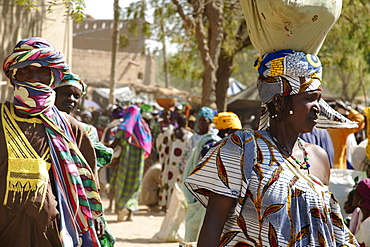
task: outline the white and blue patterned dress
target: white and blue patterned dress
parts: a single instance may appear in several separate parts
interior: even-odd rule
[[[224,226],[219,246],[358,246],[356,240],[344,224],[342,218],[339,205],[334,196],[323,183],[313,176],[306,174],[296,166],[293,160],[282,155],[266,131],[239,131],[221,141],[209,151],[185,182],[187,187],[203,205],[207,205],[209,191],[237,199],[236,205]]]

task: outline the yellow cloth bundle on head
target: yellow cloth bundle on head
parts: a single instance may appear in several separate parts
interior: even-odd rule
[[[243,12],[246,19],[251,41],[255,49],[262,55],[285,49],[290,49],[310,54],[317,55],[329,31],[340,16],[342,4],[342,0],[303,0],[299,1],[283,0],[240,0]]]
[[[218,130],[229,129],[241,129],[242,127],[241,122],[239,118],[235,113],[231,112],[219,112],[214,118],[214,122]]]

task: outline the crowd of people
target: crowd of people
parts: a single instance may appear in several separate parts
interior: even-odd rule
[[[340,241],[356,246],[355,238],[366,243],[367,239],[363,232],[366,227],[368,217],[366,179],[359,183],[363,188],[356,198],[350,202],[352,210],[345,210],[345,204],[330,197],[329,186],[331,169],[353,169],[365,172],[368,168],[366,144],[369,125],[368,108],[353,108],[349,105],[340,101],[332,102],[332,108],[345,116],[343,123],[344,128],[321,129],[314,127],[319,121],[319,115],[322,107],[320,83],[315,83],[304,92],[282,97],[278,92],[271,94],[272,98],[265,101],[269,114],[269,124],[260,130],[243,130],[242,124],[238,116],[231,112],[217,112],[205,106],[196,111],[183,111],[174,108],[166,109],[156,109],[151,106],[140,104],[125,106],[109,106],[106,112],[108,120],[100,126],[102,130],[100,135],[93,131],[99,144],[115,155],[98,167],[101,185],[110,199],[110,204],[107,210],[113,210],[117,215],[117,221],[132,220],[140,204],[146,205],[150,211],[157,211],[165,216],[161,230],[152,238],[152,242],[181,241],[192,243],[199,241],[199,246],[211,244],[209,239],[214,239],[215,243],[220,239],[235,244],[245,240],[243,236],[252,227],[260,228],[259,236],[270,235],[271,228],[275,233],[277,227],[281,226],[281,221],[287,217],[284,225],[292,230],[276,237],[275,241],[281,243],[290,239],[292,232],[307,231],[307,235],[293,241],[310,243],[322,240],[308,234],[316,231],[329,233],[323,237],[325,242]],[[309,217],[301,215],[316,210],[320,213],[332,212],[321,219],[330,222],[329,229],[313,215]],[[91,113],[84,111],[74,112],[76,118],[92,126]],[[274,216],[264,216],[263,212],[278,203],[279,205]],[[343,227],[335,228],[333,215],[343,221]],[[249,201],[245,198],[234,201],[238,196],[237,190],[240,196],[248,193],[254,200]],[[288,190],[282,185],[291,180],[298,179]],[[238,218],[243,216],[243,231],[238,230]],[[58,102],[58,88],[63,88],[68,80],[68,75],[56,89]],[[254,215],[247,213],[258,205],[260,213]],[[276,173],[279,178],[273,184],[269,176]],[[361,149],[362,155],[361,164],[357,164],[360,157],[352,158],[356,152],[358,157]],[[222,224],[214,220],[225,221],[225,228],[214,229]],[[279,213],[279,224],[270,219]],[[262,239],[260,244],[270,244],[271,239]],[[260,76],[260,87],[268,87]],[[172,200],[172,193],[178,193],[182,194],[181,202],[177,194]],[[294,196],[297,191],[305,191],[300,197]],[[303,203],[308,200],[314,200],[309,207]],[[291,196],[294,201],[295,209],[291,208],[293,201],[286,201]],[[351,217],[341,218],[343,210]],[[268,177],[262,181],[257,178],[263,174]],[[356,136],[355,142],[346,141],[352,136]],[[80,98],[84,93],[83,87],[78,91],[82,94],[74,98]],[[177,212],[182,205],[186,205],[181,214]],[[261,217],[266,217],[267,221],[261,225]],[[97,157],[100,150],[93,145]],[[184,224],[185,232],[181,232],[180,224]],[[231,231],[238,231],[233,235],[226,235]],[[189,124],[189,119],[194,120],[195,125]],[[294,138],[294,143],[288,138],[291,134]],[[300,224],[289,225],[292,220]],[[56,103],[57,108],[62,108],[61,103]],[[217,179],[209,174],[218,174]],[[75,81],[82,84],[78,76]],[[71,108],[76,110],[78,102]],[[84,120],[84,115],[88,115],[88,121]],[[264,228],[266,223],[270,224],[269,228]],[[243,166],[252,162],[253,166]],[[356,191],[357,186],[351,192],[351,195]],[[70,115],[71,111],[63,110]],[[255,175],[254,170],[260,170]],[[262,193],[261,188],[267,189]],[[301,211],[304,204],[305,210]]]

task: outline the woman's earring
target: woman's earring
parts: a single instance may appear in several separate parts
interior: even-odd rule
[[[293,110],[290,110],[289,113],[291,115],[295,114],[294,113]]]

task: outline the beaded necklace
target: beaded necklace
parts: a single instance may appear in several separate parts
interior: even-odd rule
[[[302,169],[308,170],[310,166],[310,165],[308,162],[309,158],[308,157],[308,153],[305,148],[300,138],[297,140],[299,148],[304,152],[304,162],[302,162],[291,154],[285,146],[279,142],[275,136],[273,136],[269,129],[267,131],[275,143],[278,145],[290,155],[290,156],[300,167]]]

